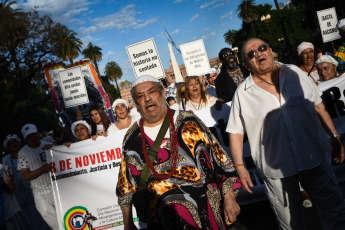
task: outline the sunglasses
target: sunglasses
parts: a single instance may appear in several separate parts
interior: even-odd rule
[[[257,51],[256,50],[252,50],[247,53],[246,58],[250,60],[251,59],[258,56],[258,51],[262,53],[263,52],[267,51],[267,50],[269,47],[269,45],[265,44],[261,44],[263,45],[258,46]]]
[[[226,58],[230,56],[234,56],[235,55],[234,52],[228,52],[230,53],[226,53],[221,56],[224,58]]]

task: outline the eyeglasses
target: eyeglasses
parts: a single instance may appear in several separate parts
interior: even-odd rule
[[[258,46],[257,51],[256,50],[252,50],[247,53],[246,58],[246,59],[250,59],[249,60],[253,58],[258,56],[258,51],[262,53],[263,52],[267,51],[267,50],[269,47],[269,45],[265,44],[261,44],[263,45]]]
[[[234,53],[230,51],[231,52],[226,53],[221,56],[224,58],[226,58],[230,56],[234,56],[235,54]]]

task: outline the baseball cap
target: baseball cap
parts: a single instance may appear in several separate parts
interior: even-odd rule
[[[26,139],[28,135],[35,133],[39,132],[38,131],[37,127],[33,124],[27,124],[23,126],[21,130],[22,136],[23,134],[24,139]]]

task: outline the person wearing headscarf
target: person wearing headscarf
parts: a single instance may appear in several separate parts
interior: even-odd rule
[[[338,63],[332,56],[328,55],[323,55],[319,57],[316,62],[316,67],[318,71],[320,77],[322,81],[327,81],[335,78],[338,77],[337,70]]]
[[[335,59],[336,59],[338,63],[337,70],[340,74],[345,72],[345,18],[338,22],[336,26],[338,30],[342,40],[342,44],[339,47],[335,54]]]
[[[299,67],[303,71],[312,79],[315,84],[319,84],[317,82],[320,78],[318,74],[317,70],[314,65],[315,59],[314,49],[314,45],[312,43],[308,42],[302,42],[297,48],[297,52],[301,63]]]
[[[128,128],[137,120],[137,117],[133,117],[129,115],[129,107],[127,101],[123,99],[117,99],[113,102],[112,107],[112,108],[116,116],[116,122],[110,125],[110,126],[108,129],[108,133],[110,132],[114,132],[120,130]]]

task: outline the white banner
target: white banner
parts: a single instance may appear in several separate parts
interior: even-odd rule
[[[180,45],[180,48],[183,59],[186,69],[188,76],[198,76],[210,73],[210,66],[204,43],[202,39],[188,43]]]
[[[66,108],[73,107],[79,105],[85,104],[89,102],[89,100],[85,84],[84,78],[82,74],[80,66],[79,66],[72,68],[62,71],[59,72],[59,75],[60,85],[63,97],[64,103]]]
[[[326,10],[317,11],[317,15],[320,27],[320,29],[322,37],[324,43],[335,40],[341,38],[338,30],[336,27],[336,25],[338,21],[336,13],[334,6],[333,8],[325,9]]]
[[[74,143],[68,148],[64,146],[54,146],[49,152],[49,158],[55,172],[51,174],[59,227],[62,230],[70,230],[91,229],[91,224],[93,230],[114,229],[123,229],[122,213],[120,208],[117,203],[117,197],[115,193],[122,154],[122,144],[123,138],[127,130],[123,130],[113,133],[109,133],[107,137],[98,137],[95,142],[91,139],[85,141]],[[133,217],[136,225],[139,227],[139,223],[134,208]]]
[[[159,79],[165,77],[164,69],[161,63],[157,49],[153,38],[146,40],[126,47],[127,53],[129,57],[132,67],[137,78],[142,75],[151,75]]]

